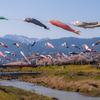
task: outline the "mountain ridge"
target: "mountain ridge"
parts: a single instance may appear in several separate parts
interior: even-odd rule
[[[3,42],[6,46],[7,44],[8,48],[6,48],[0,45],[0,51],[4,53],[5,51],[9,51],[13,52],[14,51],[19,58],[22,58],[22,54],[21,56],[20,51],[23,51],[27,57],[29,56],[28,53],[28,44],[30,44],[34,42],[35,40],[36,42],[36,44],[32,47],[30,47],[30,50],[29,50],[31,54],[38,53],[47,52],[48,55],[49,52],[53,52],[64,53],[68,55],[70,55],[69,52],[78,52],[85,51],[86,49],[84,48],[83,47],[81,51],[80,50],[76,48],[71,46],[73,44],[74,44],[79,47],[82,47],[82,45],[87,44],[89,48],[94,50],[96,51],[100,51],[100,47],[99,45],[92,47],[92,44],[100,40],[100,37],[90,38],[83,38],[69,37],[65,37],[57,39],[44,38],[42,39],[33,38],[29,38],[25,36],[20,35],[22,36],[15,35],[16,36],[16,40],[14,37],[13,39],[14,35],[9,35],[11,36],[10,37],[7,35],[3,37],[0,37],[0,42]],[[48,42],[52,44],[56,49],[54,49],[45,45],[46,42]],[[65,41],[68,44],[69,48],[68,50],[65,46],[62,46],[60,45],[64,43]],[[23,47],[21,49],[17,48],[14,44],[13,46],[13,43],[17,43],[21,45],[19,46]],[[24,42],[20,40],[23,38]],[[1,59],[1,55],[0,57]]]

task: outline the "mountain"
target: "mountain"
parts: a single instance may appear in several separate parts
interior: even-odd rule
[[[36,51],[37,51],[41,52],[39,51],[46,52],[57,52],[62,53],[62,52],[68,55],[69,55],[69,52],[76,52],[85,51],[85,48],[83,48],[80,50],[76,48],[71,46],[73,44],[74,44],[79,47],[80,47],[81,49],[82,45],[87,44],[89,48],[93,49],[97,51],[100,51],[100,46],[99,45],[92,47],[92,44],[100,40],[100,37],[94,38],[85,39],[79,38],[70,37],[66,38],[67,37],[63,38],[57,39],[52,39],[41,41],[43,42],[39,41],[37,44],[36,46],[35,44],[35,49],[37,49]],[[46,42],[50,42],[56,49],[54,49],[44,45]],[[60,45],[64,43],[64,42],[66,42],[68,44],[69,48],[68,50],[66,47]],[[38,50],[37,48],[37,46],[40,46]]]
[[[34,41],[38,41],[40,39],[36,38],[29,38],[25,36],[21,35],[6,35],[2,37],[8,39],[9,39],[20,42],[25,43],[33,43]]]
[[[5,51],[9,51],[13,52],[14,51],[19,58],[23,58],[23,57],[20,53],[20,51],[23,51],[27,57],[29,56],[28,53],[28,44],[26,43],[34,43],[32,42],[36,41],[36,43],[32,48],[31,46],[29,50],[31,54],[37,53],[38,51],[38,53],[47,52],[48,55],[49,52],[53,52],[64,53],[68,55],[70,55],[69,52],[78,52],[85,51],[85,48],[83,48],[80,50],[76,48],[71,46],[73,44],[74,44],[79,47],[81,48],[83,44],[87,44],[89,48],[90,48],[96,51],[100,51],[100,44],[93,47],[92,48],[92,44],[100,40],[100,37],[92,38],[81,38],[67,37],[56,39],[51,39],[47,38],[41,39],[33,38],[29,38],[25,36],[11,35],[7,35],[5,36],[1,38],[0,37],[0,42],[3,42],[6,46],[7,44],[8,48],[6,48],[1,45],[0,46],[0,51],[4,53],[5,55]],[[44,44],[47,42],[48,42],[52,44],[56,49],[49,47]],[[60,45],[64,43],[65,41],[68,44],[69,48],[68,50],[65,46],[62,46]],[[20,44],[21,48],[20,49],[18,48],[14,45],[13,44],[13,43],[17,43]],[[0,58],[2,58],[1,55]]]
[[[20,42],[25,43],[33,43],[35,41],[42,41],[50,39],[48,38],[44,38],[40,39],[36,38],[29,38],[25,36],[21,35],[10,35],[12,34],[8,35],[8,34],[2,37],[8,39],[9,39]]]

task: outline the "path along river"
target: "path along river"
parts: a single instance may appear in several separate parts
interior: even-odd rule
[[[79,93],[73,92],[69,92],[56,90],[49,88],[45,88],[47,87],[37,85],[33,83],[30,83],[17,80],[0,80],[0,84],[3,86],[11,86],[19,88],[25,90],[37,93],[37,94],[41,94],[49,97],[55,97],[59,99],[60,100],[100,100],[100,97],[91,97],[80,95]]]

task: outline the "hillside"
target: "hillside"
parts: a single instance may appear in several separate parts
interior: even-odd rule
[[[34,43],[32,42],[37,41],[35,45],[32,47],[30,47],[30,50],[31,54],[35,53],[39,52],[37,53],[47,52],[47,53],[51,52],[55,52],[64,53],[68,55],[70,55],[69,52],[79,52],[79,50],[77,48],[70,46],[73,44],[74,44],[79,47],[81,48],[83,44],[87,44],[89,47],[89,48],[93,49],[97,51],[100,51],[100,47],[99,45],[92,47],[92,44],[100,40],[100,37],[94,38],[85,39],[81,38],[67,37],[66,39],[66,37],[58,39],[48,39],[50,38],[42,39],[30,38],[22,36],[18,36],[16,35],[17,38],[15,40],[14,35],[10,35],[10,38],[9,36],[5,36],[1,38],[0,37],[0,42],[2,42],[8,46],[8,48],[6,48],[0,45],[0,51],[4,53],[5,51],[9,51],[13,52],[14,51],[18,57],[22,58],[21,53],[20,55],[20,51],[23,51],[26,55],[27,57],[28,55],[28,45],[26,44]],[[46,41],[47,42],[50,42],[56,49],[51,48],[47,46],[45,46]],[[60,45],[64,43],[64,42],[68,42],[67,43],[69,47],[69,49],[68,49],[65,47]],[[19,43],[22,48],[20,49],[18,48],[14,45],[12,44],[15,43]],[[85,50],[84,47],[81,51],[84,51]],[[21,43],[21,39],[25,41],[25,42],[22,41]]]

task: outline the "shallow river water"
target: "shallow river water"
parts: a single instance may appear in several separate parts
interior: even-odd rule
[[[45,96],[51,97],[55,97],[59,99],[60,100],[100,100],[100,97],[91,97],[80,95],[79,93],[73,92],[69,92],[56,90],[49,88],[45,88],[47,87],[37,85],[33,83],[30,83],[17,80],[0,80],[0,84],[4,86],[11,86],[19,88],[25,90],[37,93],[37,94],[41,94]]]

